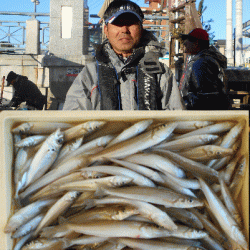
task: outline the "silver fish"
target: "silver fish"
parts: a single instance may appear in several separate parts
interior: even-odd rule
[[[64,223],[73,223],[80,224],[86,222],[84,221],[97,220],[123,220],[131,216],[139,213],[138,209],[131,205],[127,203],[124,205],[117,205],[101,207],[96,207],[89,209],[81,210],[80,212],[66,218]]]
[[[34,158],[27,173],[26,186],[30,185],[32,181],[33,182],[41,177],[51,166],[54,162],[61,148],[64,141],[64,132],[61,132],[60,128],[58,130],[49,136],[45,141],[34,157]]]
[[[229,184],[229,188],[231,192],[232,193],[235,200],[237,199],[243,186],[243,180],[246,175],[245,176],[248,166],[247,161],[247,157],[245,154],[240,160],[233,178],[230,185]]]
[[[164,183],[164,181],[160,174],[156,171],[152,170],[151,168],[145,167],[141,165],[126,161],[122,160],[114,159],[110,159],[110,161],[120,165],[137,172],[142,175],[143,175],[152,180],[156,182],[157,183]]]
[[[65,243],[63,239],[46,239],[41,238],[34,240],[30,242],[24,246],[23,246],[22,250],[52,250],[50,249],[56,250],[60,250],[65,249]]]
[[[167,207],[178,207],[187,208],[199,206],[203,206],[203,202],[196,198],[180,194],[173,191],[169,189],[163,188],[146,187],[136,186],[132,186],[130,187],[110,188],[106,188],[102,187],[101,190],[106,194],[130,199],[134,199],[138,200],[166,206]]]
[[[206,164],[210,167],[216,170],[220,170],[226,166],[234,156],[235,152],[237,152],[241,145],[241,141],[239,140],[240,141],[236,141],[236,142],[233,146],[232,148],[233,152],[234,153],[230,156],[227,156],[220,159],[217,159],[210,161],[214,163],[210,164]]]
[[[199,219],[193,212],[186,209],[178,208],[165,208],[164,211],[165,211],[173,218],[175,218],[175,220],[180,221],[185,225],[189,226],[187,227],[192,227],[200,230],[204,228],[202,223]]]
[[[32,136],[29,136],[16,143],[15,142],[15,147],[19,148],[22,147],[28,147],[35,146],[44,141],[48,136],[44,135],[36,135]]]
[[[64,163],[70,159],[72,159],[75,157],[85,154],[91,154],[95,151],[93,150],[100,148],[101,151],[102,149],[115,137],[111,135],[107,135],[95,139],[91,141],[84,143],[76,150],[70,154],[68,155],[63,159],[58,162],[57,163],[53,168],[57,168],[59,165]]]
[[[223,138],[220,144],[221,147],[228,148],[233,148],[235,144],[239,144],[239,148],[242,140],[238,140],[239,137],[243,130],[245,126],[245,121],[240,121],[242,122],[238,122]],[[209,166],[215,168],[213,169],[218,169],[225,165],[222,160],[214,160],[209,163]],[[237,147],[236,145],[236,151],[237,149],[238,145]]]
[[[159,171],[167,174],[170,173],[175,176],[179,178],[184,178],[186,175],[184,171],[178,166],[167,158],[160,155],[158,155],[154,153],[140,153],[125,157],[124,160],[131,162],[149,167]]]
[[[178,123],[172,123],[166,124],[159,126],[154,129],[127,140],[123,141],[105,149],[99,153],[98,153],[94,155],[89,159],[93,162],[105,159],[106,158],[123,158],[131,154],[133,154],[157,144],[166,139],[173,131],[177,124]]]
[[[88,142],[104,136],[111,135],[111,136],[115,136],[123,131],[127,128],[132,125],[132,122],[123,121],[119,121],[113,122],[111,121],[107,121],[105,125],[103,126],[101,130],[98,130],[91,134],[86,136],[86,142]]]
[[[83,142],[83,138],[81,137],[74,140],[63,144],[63,145],[59,153],[57,158],[53,164],[51,168],[51,169],[55,168],[53,167],[59,164],[58,163],[62,162],[63,158],[64,159],[70,154],[76,150],[81,146]]]
[[[151,221],[152,221],[158,225],[165,228],[169,230],[175,230],[178,228],[177,226],[166,212],[155,206],[154,205],[147,202],[131,199],[112,197],[104,197],[106,198],[89,200],[87,204],[87,208],[89,208],[93,206],[93,205],[116,204],[124,204],[131,205],[136,208],[139,213],[140,214]]]
[[[61,178],[60,178],[49,184],[44,187],[30,197],[29,198],[29,202],[31,202],[35,201],[39,199],[50,198],[54,196],[57,196],[63,193],[63,191],[57,189],[56,187],[59,185],[74,181],[85,180],[86,178],[84,177],[82,172],[73,172]]]
[[[107,147],[109,147],[112,145],[117,143],[131,138],[143,132],[152,124],[153,120],[151,119],[149,120],[143,120],[138,122],[134,124],[130,127],[126,129],[122,132],[109,143]]]
[[[202,239],[201,238],[201,242],[202,242],[204,247],[206,247],[206,249],[221,250],[225,250],[225,248],[210,236],[209,235],[207,236]],[[227,247],[226,249],[228,249]]]
[[[218,176],[219,176],[218,172],[216,170],[209,168],[201,163],[197,162],[170,151],[158,149],[157,152],[161,153],[162,154],[166,157],[178,164],[181,167],[187,171],[191,173],[195,176],[204,177],[209,178],[213,180],[218,180]]]
[[[236,124],[233,122],[228,121],[230,122],[225,121],[227,122],[221,122],[210,125],[203,128],[198,129],[182,135],[178,136],[178,139],[184,138],[189,136],[205,134],[220,134],[228,131]]]
[[[189,188],[184,187],[178,183],[178,180],[182,178],[176,178],[172,175],[167,173],[168,174],[162,174],[162,178],[164,179],[164,183],[161,183],[161,185],[174,191],[181,194],[190,196],[191,197],[198,197],[194,194],[193,190],[192,192]]]
[[[153,147],[156,148],[167,149],[171,151],[178,151],[189,148],[189,149],[195,147],[204,145],[216,141],[219,137],[218,135],[208,134],[203,134],[199,135],[196,135],[190,136],[180,139],[177,138],[177,139],[166,142],[165,143],[163,142]]]
[[[20,133],[23,134],[50,134],[54,132],[58,129],[60,128],[62,131],[66,129],[70,128],[74,125],[67,123],[49,122],[45,122],[39,121],[41,122],[25,122],[12,129],[11,132],[14,134]]]
[[[203,248],[194,247],[187,245],[182,244],[170,243],[165,241],[153,239],[141,239],[123,238],[119,238],[118,241],[132,248],[132,249],[151,250],[198,250]]]
[[[20,239],[15,245],[14,250],[19,250],[23,249],[23,247],[26,243],[32,239],[32,233],[30,233]]]
[[[187,158],[197,161],[206,161],[214,159],[220,159],[227,156],[232,156],[234,152],[234,150],[229,148],[225,148],[220,146],[212,145],[204,145],[206,146],[202,146],[194,148],[180,152],[179,154]]]
[[[122,186],[126,184],[130,183],[134,180],[132,178],[125,176],[107,176],[109,177],[105,177],[96,179],[89,179],[80,181],[76,181],[69,183],[61,184],[57,186],[58,190],[65,190],[90,191],[97,190],[99,187],[104,185],[105,186],[111,187]]]
[[[68,192],[64,195],[47,211],[45,215],[41,221],[33,234],[34,236],[38,236],[38,235],[44,226],[45,227],[49,225],[57,219],[59,215],[63,213],[66,209],[70,207],[73,202],[77,199],[80,194],[79,192],[75,191],[70,191],[72,192]]]
[[[106,122],[102,121],[90,121],[77,125],[76,125],[66,130],[65,131],[65,141],[69,141],[73,139],[79,138],[80,137],[84,137],[87,135],[104,126]]]
[[[14,164],[14,179],[16,190],[16,194],[18,194],[18,191],[22,188],[20,187],[24,187],[26,181],[26,177],[25,175],[25,180],[22,181],[24,173],[27,171],[30,165],[30,159],[32,160],[36,151],[35,152],[33,148],[28,148],[24,147],[26,148],[20,148],[17,153]],[[20,183],[21,181],[21,185]]]
[[[220,146],[226,148],[230,148],[235,144],[244,128],[246,122],[243,120],[234,126],[227,134],[223,139],[222,144],[221,142]]]
[[[223,179],[221,177],[219,180],[220,182],[221,192],[223,199],[224,203],[226,207],[233,217],[240,227],[242,228],[242,221],[241,216],[235,201],[228,187],[225,183]]]
[[[227,185],[229,184],[231,179],[232,179],[233,174],[237,166],[237,163],[241,160],[239,159],[243,156],[239,154],[236,154],[227,165],[224,170],[220,172],[220,175],[222,175],[224,180]]]
[[[35,231],[35,230],[43,218],[44,216],[44,214],[40,214],[38,215],[29,221],[25,224],[19,227],[15,233],[10,237],[14,238],[19,238],[24,236],[34,231]]]
[[[107,239],[106,237],[102,237],[88,236],[82,236],[80,237],[79,237],[75,239],[69,239],[65,240],[67,241],[67,247],[81,245],[86,245],[100,243],[106,241]]]
[[[205,182],[205,181],[200,178],[199,179],[201,186],[201,188],[207,200],[212,212],[216,218],[224,232],[231,238],[241,245],[244,249],[248,249],[248,244],[246,240],[244,235],[238,226],[236,222],[225,207],[223,203],[221,201],[212,190]]]
[[[49,199],[51,200],[41,200],[30,204],[20,209],[10,217],[4,229],[4,232],[7,233],[15,232],[19,227],[27,222],[31,219],[40,214],[43,209],[53,204],[56,201],[53,199]]]
[[[195,189],[193,190],[200,189],[200,184],[198,180],[197,179],[183,178],[178,178],[174,176],[171,174],[165,174],[165,177],[163,174],[162,176],[165,181],[167,181],[167,179],[170,179],[172,184],[178,185],[184,188],[191,189]]]
[[[229,241],[225,236],[224,233],[219,230],[219,225],[218,227],[212,223],[212,221],[208,219],[205,215],[200,213],[197,209],[190,209],[191,212],[197,216],[202,223],[204,228],[209,234],[212,237],[225,249],[230,249],[231,245]]]
[[[206,127],[215,123],[212,121],[179,121],[177,126],[174,132],[177,133],[185,133],[202,128]]]
[[[171,234],[176,231],[171,231],[158,227],[153,224],[140,222],[130,221],[100,220],[96,221],[90,221],[83,224],[68,224],[68,228],[76,232],[88,235],[92,235],[102,237],[120,237],[141,238],[153,238],[162,237]]]
[[[22,140],[22,138],[21,134],[13,134],[13,143],[14,145],[20,141]],[[15,146],[14,151],[14,155],[16,156],[18,152],[19,148],[16,148]]]
[[[88,159],[84,156],[78,156],[80,157],[75,157],[75,158],[68,161],[61,165],[56,169],[54,169],[48,172],[39,179],[33,183],[22,192],[19,196],[22,200],[28,197],[28,196],[36,191],[41,188],[58,179],[70,173],[71,173],[84,166],[87,166],[89,163]]]
[[[94,171],[111,175],[120,175],[129,177],[133,179],[132,183],[137,184],[135,185],[148,186],[154,187],[156,186],[153,181],[136,172],[122,167],[116,166],[105,165],[102,165],[98,166],[93,166],[86,168],[85,168],[80,171],[87,171],[85,172]]]

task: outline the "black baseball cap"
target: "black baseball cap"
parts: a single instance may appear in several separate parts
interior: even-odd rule
[[[118,17],[123,14],[127,13],[134,14],[142,24],[144,18],[144,14],[142,12],[140,7],[135,3],[131,1],[127,0],[114,0],[108,7],[104,14],[104,18],[105,23],[113,23],[116,19]]]
[[[15,72],[11,71],[10,71],[8,75],[6,80],[7,82],[7,86],[9,86],[13,80],[17,78],[18,76]]]

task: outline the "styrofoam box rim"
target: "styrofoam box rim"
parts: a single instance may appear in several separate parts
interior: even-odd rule
[[[136,121],[144,119],[155,119],[158,121],[164,122],[182,120],[212,120],[216,121],[235,120],[239,120],[244,119],[246,122],[246,129],[244,130],[242,138],[243,142],[242,153],[249,154],[249,115],[248,111],[2,111],[0,114],[0,164],[0,209],[0,249],[9,250],[13,249],[13,242],[9,234],[4,234],[3,231],[5,225],[10,214],[11,203],[12,201],[10,196],[12,187],[11,182],[11,169],[13,157],[12,151],[13,153],[12,136],[10,130],[17,123],[37,121],[59,122],[80,123],[89,120],[122,121]],[[249,173],[248,171],[244,180],[244,186],[240,199],[246,231],[248,237],[249,229]]]

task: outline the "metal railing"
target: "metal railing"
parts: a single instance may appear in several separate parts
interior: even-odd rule
[[[25,36],[26,22],[22,21],[2,21],[1,19],[0,24],[0,43],[1,45],[0,50],[8,51],[9,50],[18,49],[22,49],[22,47],[25,43]]]
[[[0,20],[0,53],[25,53],[26,37],[26,21],[16,21],[4,20]],[[40,21],[40,46],[41,52],[48,50],[49,42],[49,32],[50,22],[44,22]],[[23,12],[0,12],[0,16],[3,15],[29,16],[30,17],[43,16],[48,17],[51,15],[48,13],[43,13]]]

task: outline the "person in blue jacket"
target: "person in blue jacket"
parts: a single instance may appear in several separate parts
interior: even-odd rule
[[[204,29],[196,28],[188,34],[181,34],[181,38],[184,42],[184,53],[187,53],[187,59],[185,65],[183,74],[180,81],[179,88],[187,110],[225,110],[230,109],[230,102],[225,85],[224,78],[224,70],[227,66],[227,58],[219,52],[214,46],[210,46],[209,41],[209,35]]]

